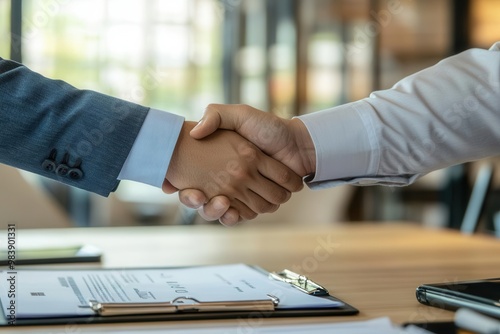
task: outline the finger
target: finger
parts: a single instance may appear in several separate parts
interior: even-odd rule
[[[239,212],[237,210],[233,208],[229,208],[222,216],[219,220],[219,221],[222,225],[230,227],[236,225],[240,220]]]
[[[290,196],[289,192],[279,185],[271,181],[261,174],[258,166],[262,161],[266,162],[275,162],[275,160],[265,155],[252,145],[243,144],[245,145],[239,145],[238,153],[242,159],[242,163],[236,163],[233,168],[227,169],[231,178],[234,178],[238,189],[234,188],[232,192],[232,197],[236,198],[243,202],[253,211],[257,213],[267,213],[276,211],[278,208],[277,204],[285,202]]]
[[[266,196],[272,197],[271,195],[275,190],[277,193],[277,188],[282,188],[276,185],[274,186],[272,190],[260,189],[259,184],[264,184],[267,180],[261,177],[262,180],[256,186],[258,193],[249,188],[245,193],[245,197],[238,198],[247,205],[249,209],[258,214],[275,212],[279,207],[280,202],[275,203],[267,200],[259,194],[262,193]],[[288,194],[288,199],[290,196]]]
[[[199,212],[202,217],[206,220],[210,221],[219,219],[229,210],[230,206],[230,201],[228,197],[222,196],[216,196],[209,201],[200,208]],[[240,215],[237,213],[238,217]]]
[[[303,187],[303,182],[302,178],[290,169],[281,163],[269,157],[265,157],[258,165],[258,170],[263,176],[287,190],[291,192],[295,192],[300,191]],[[274,203],[284,203],[282,202],[277,202],[267,198],[270,201]]]
[[[196,139],[201,139],[211,134],[219,128],[221,124],[221,116],[218,111],[218,108],[213,105],[209,105],[206,109],[202,118],[194,128],[190,132],[191,136]]]
[[[248,185],[253,194],[246,199],[245,203],[257,213],[270,213],[276,211],[280,204],[287,202],[291,196],[291,192],[272,181],[260,175],[257,181]],[[266,203],[269,203],[268,207],[265,207]]]
[[[203,192],[200,191],[195,189],[184,189],[179,192],[179,198],[181,202],[182,203],[186,206],[190,208],[197,209],[203,206],[207,201],[207,199]]]
[[[251,220],[257,217],[259,215],[258,214],[249,208],[246,204],[241,201],[237,199],[233,199],[231,202],[231,207],[238,211],[240,219],[239,220],[240,222],[244,220]]]
[[[199,123],[189,132],[191,136],[196,139],[200,139],[205,137],[217,130],[218,128],[232,130],[238,129],[240,125],[240,112],[235,112],[234,108],[240,110],[240,105],[209,104],[206,109],[203,116]],[[233,112],[230,110],[233,109]]]
[[[162,191],[167,194],[172,194],[178,191],[178,189],[171,184],[167,179],[164,179],[162,186]]]

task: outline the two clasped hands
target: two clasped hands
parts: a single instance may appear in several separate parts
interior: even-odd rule
[[[258,214],[273,212],[289,199],[292,193],[301,190],[303,186],[302,177],[314,173],[316,163],[315,150],[313,142],[305,125],[298,119],[287,120],[245,105],[227,105],[213,104],[208,106],[200,123],[185,122],[181,130],[162,188],[165,193],[173,193],[180,190],[179,195],[181,202],[188,207],[199,209],[200,215],[209,221],[219,219],[223,225],[233,225],[240,221],[254,219]]]
[[[435,65],[402,79],[391,88],[374,92],[367,98],[289,120],[243,105],[209,105],[199,125],[185,122],[178,140],[162,187],[165,192],[170,193],[180,190],[180,201],[191,208],[200,208],[200,214],[208,220],[218,219],[227,225],[254,218],[257,214],[274,211],[294,193],[303,187],[302,177],[312,175],[305,179],[309,187],[318,189],[341,184],[366,185],[407,186],[430,171],[461,163],[500,155],[500,135],[498,128],[500,121],[500,42],[496,42],[489,50],[471,49],[443,60]]]

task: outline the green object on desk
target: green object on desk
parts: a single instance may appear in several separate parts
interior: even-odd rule
[[[0,251],[0,266],[10,265],[49,264],[60,263],[96,262],[100,262],[102,253],[97,247],[90,245],[86,245],[82,246],[71,246],[51,247],[29,248],[20,248],[9,253],[7,250]],[[12,261],[9,261],[8,255],[10,256]]]

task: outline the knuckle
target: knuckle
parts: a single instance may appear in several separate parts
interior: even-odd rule
[[[291,182],[292,180],[292,174],[291,172],[287,170],[284,170],[280,172],[278,176],[278,182],[281,184],[287,184]]]
[[[244,145],[240,150],[240,154],[246,162],[247,161],[252,161],[256,159],[257,157],[257,150],[249,145]]]
[[[277,211],[279,209],[280,205],[276,204],[275,204],[271,206],[269,211],[266,213],[273,213]]]
[[[257,213],[268,213],[273,212],[276,210],[275,206],[277,205],[267,202],[263,202],[258,204],[256,209]]]
[[[286,185],[287,185],[287,187],[290,191],[295,192],[300,191],[303,187],[303,183],[302,178],[291,171],[289,170],[284,170],[279,174],[277,179],[279,184]]]
[[[213,216],[208,212],[206,207],[202,207],[198,209],[198,213],[204,220],[209,221],[215,220],[218,218]]]
[[[293,192],[297,192],[303,189],[304,185],[304,182],[303,184],[302,179],[300,179],[300,180],[292,185],[292,187],[291,191]]]
[[[291,197],[291,192],[284,190],[283,189],[280,193],[281,198],[280,196],[278,199],[278,203],[281,204],[282,204],[288,201]]]
[[[230,227],[234,225],[239,222],[239,217],[235,219],[234,217],[226,217],[224,216],[220,218],[219,221],[221,224],[227,227]]]
[[[210,218],[206,220],[215,220],[219,218],[220,214],[218,214],[217,210],[214,209],[212,205],[210,205],[208,204],[203,207],[203,217],[208,218]]]
[[[291,191],[294,192],[301,190],[303,186],[303,182],[301,177],[296,174],[292,171],[288,170],[281,170],[278,175],[277,173],[276,180],[277,183],[282,185],[286,185],[285,187]]]
[[[249,173],[247,169],[242,167],[237,170],[234,171],[233,175],[234,181],[239,183],[244,180],[248,177]]]
[[[203,205],[203,202],[204,198],[200,195],[202,194],[194,193],[187,194],[189,193],[180,192],[179,194],[179,198],[181,202],[181,203],[190,208],[196,209]]]
[[[256,218],[258,215],[258,213],[246,206],[240,210],[239,211],[240,218],[244,220],[250,220]]]
[[[250,212],[248,213],[247,213],[245,217],[242,217],[246,220],[250,220],[254,219],[259,215],[255,212]]]
[[[271,201],[276,204],[282,204],[289,200],[290,196],[291,198],[291,193],[288,191],[284,189],[280,188],[275,190],[272,195]]]

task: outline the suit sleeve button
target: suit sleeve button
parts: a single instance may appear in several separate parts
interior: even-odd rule
[[[48,172],[52,172],[55,171],[56,167],[56,165],[55,160],[57,155],[57,151],[56,149],[52,149],[49,155],[49,157],[44,160],[42,164],[42,168],[46,171]]]
[[[78,180],[82,178],[83,176],[83,172],[78,168],[73,168],[69,170],[68,175],[70,178],[74,180]]]
[[[69,158],[69,154],[66,152],[63,157],[62,161],[61,162],[57,167],[56,170],[56,174],[60,176],[65,176],[67,175],[70,168],[69,168],[68,164]]]
[[[49,172],[53,172],[56,168],[56,166],[54,162],[48,159],[46,159],[42,164],[42,168],[45,170]]]
[[[56,174],[60,176],[66,176],[68,174],[69,168],[66,164],[59,164],[56,169]]]

